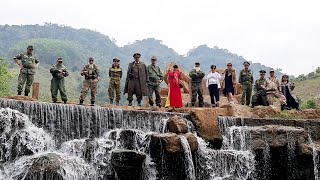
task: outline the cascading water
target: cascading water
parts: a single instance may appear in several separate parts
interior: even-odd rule
[[[181,135],[179,136],[181,144],[183,148],[185,159],[185,167],[187,174],[187,180],[196,180],[195,171],[194,165],[190,148],[190,146],[186,137]]]

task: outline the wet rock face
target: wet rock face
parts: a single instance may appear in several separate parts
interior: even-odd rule
[[[177,133],[187,133],[188,131],[187,123],[186,122],[183,118],[176,116],[174,116],[170,118],[167,122],[167,127],[170,132]]]
[[[112,152],[111,159],[111,163],[114,170],[119,180],[140,180],[143,169],[143,165],[146,158],[146,154],[135,151],[127,150],[116,150]]]

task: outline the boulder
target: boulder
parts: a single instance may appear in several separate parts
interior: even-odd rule
[[[187,133],[188,131],[188,129],[186,121],[182,118],[177,116],[174,116],[170,118],[167,122],[167,127],[169,131],[169,132],[178,133]]]
[[[116,150],[112,152],[111,159],[111,163],[114,170],[119,180],[140,180],[143,169],[143,165],[147,156],[143,153],[139,152],[130,150]]]
[[[198,149],[198,144],[197,139],[194,134],[190,133],[187,133],[182,135],[185,136],[187,138],[190,148],[190,149],[192,153],[197,151]]]
[[[177,134],[173,133],[166,133],[162,134],[152,134],[151,136],[151,140],[150,144],[151,148],[151,151],[161,151],[161,147],[166,153],[170,153],[172,154],[180,152],[182,152],[182,149],[180,140]]]

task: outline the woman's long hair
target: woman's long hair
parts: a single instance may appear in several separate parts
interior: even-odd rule
[[[284,82],[284,77],[288,77],[287,83],[289,83],[289,76],[287,75],[283,75],[281,79],[281,82]]]

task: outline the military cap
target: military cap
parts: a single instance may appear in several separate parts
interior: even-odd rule
[[[272,68],[268,71],[270,72],[274,72],[276,71]]]
[[[136,53],[132,56],[134,57],[138,56],[141,57],[141,54],[140,53]]]
[[[156,56],[152,56],[151,59],[152,60],[157,60]]]
[[[60,57],[56,60],[58,61],[62,61],[64,60]]]
[[[195,65],[200,65],[200,63],[198,62],[196,62]]]
[[[89,57],[89,60],[94,60],[94,58],[93,57]]]
[[[121,60],[117,58],[115,58],[114,57],[113,62],[117,62],[115,61],[119,62]]]
[[[246,61],[242,64],[245,65],[249,65],[251,64],[247,61]]]
[[[264,70],[260,70],[260,72],[259,70],[260,74],[265,74],[267,72]]]
[[[29,49],[33,49],[33,47],[34,46],[30,45],[26,48]]]

